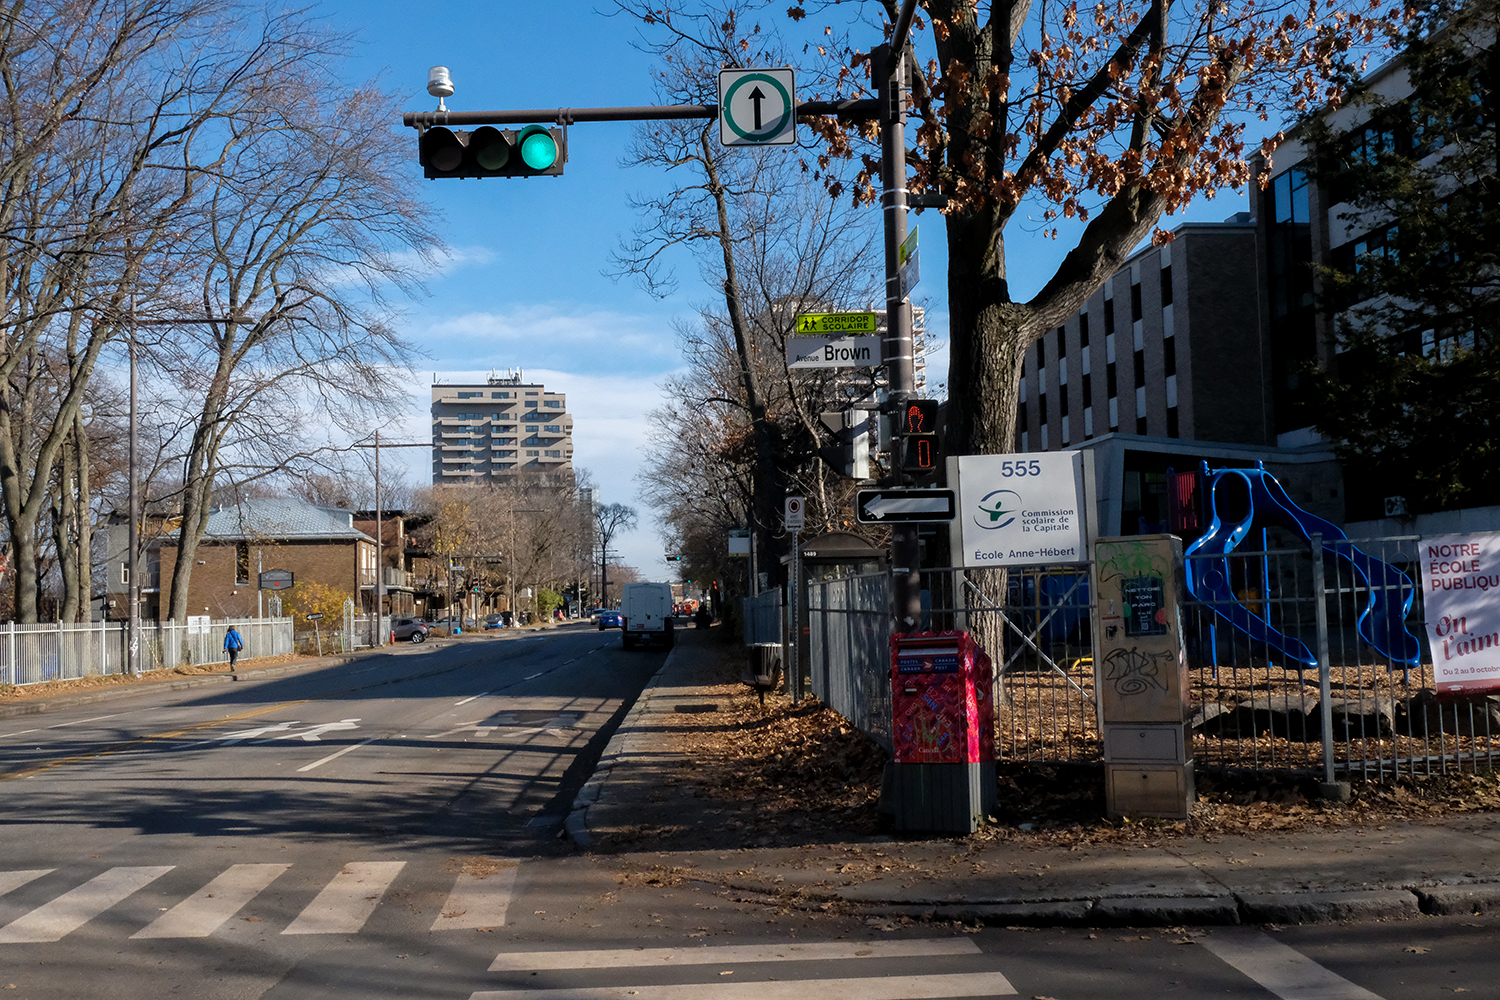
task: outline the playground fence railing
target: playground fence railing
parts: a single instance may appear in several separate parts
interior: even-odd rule
[[[1197,768],[1380,779],[1493,766],[1500,757],[1500,696],[1442,702],[1436,696],[1417,571],[1418,539],[1412,536],[1352,541],[1365,553],[1407,573],[1413,604],[1400,622],[1418,641],[1421,662],[1399,663],[1377,651],[1359,630],[1373,586],[1341,559],[1321,558],[1317,537],[1311,543],[1210,557],[1226,561],[1234,600],[1317,655],[1309,667],[1226,623],[1216,601],[1187,599],[1182,616],[1190,685],[1193,754]],[[998,746],[1002,759],[1029,762],[1099,763],[1103,756],[1097,721],[1089,566],[1069,565],[980,572],[944,569],[923,571],[923,629],[968,628],[993,659],[997,676]],[[890,746],[889,577],[874,574],[808,583],[807,638],[813,693],[883,745]],[[1399,583],[1386,582],[1386,607],[1399,611],[1407,595]]]

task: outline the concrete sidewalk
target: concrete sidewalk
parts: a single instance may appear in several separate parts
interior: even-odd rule
[[[708,882],[752,900],[791,907],[1000,924],[1163,925],[1306,922],[1500,912],[1500,814],[1466,814],[1440,821],[1209,836],[1167,831],[1142,842],[1057,846],[1043,832],[983,843],[967,838],[877,836],[842,843],[810,842],[788,847],[745,847],[732,829],[715,829],[721,818],[714,800],[688,791],[682,780],[695,763],[675,748],[672,736],[690,715],[700,719],[725,697],[720,687],[740,674],[739,649],[703,632],[686,631],[607,746],[595,774],[578,795],[566,828],[575,841],[599,856],[614,853],[623,863],[669,870],[675,878]],[[696,831],[711,842],[706,849],[659,851],[638,835],[644,825]]]

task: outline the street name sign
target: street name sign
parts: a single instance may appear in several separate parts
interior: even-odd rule
[[[726,146],[790,145],[795,143],[796,106],[794,72],[791,68],[776,69],[726,69],[719,72],[719,113],[721,143]]]
[[[789,339],[787,343],[788,368],[814,368],[876,366],[881,363],[881,345],[879,336],[829,337],[798,336]]]
[[[858,522],[879,524],[925,522],[949,522],[956,518],[956,491],[949,489],[875,489],[857,491],[856,513]]]
[[[324,614],[320,612],[306,614],[304,617],[306,621],[318,621],[324,619]]]
[[[874,312],[836,312],[798,314],[796,331],[797,335],[870,334],[878,333],[878,314]]]

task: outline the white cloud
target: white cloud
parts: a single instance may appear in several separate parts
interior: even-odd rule
[[[679,362],[670,312],[657,315],[630,314],[598,309],[570,313],[553,305],[529,305],[503,313],[477,312],[436,320],[425,326],[409,321],[408,336],[431,356],[436,370],[447,368],[479,369],[542,368],[602,373],[624,371],[652,375],[675,366]]]

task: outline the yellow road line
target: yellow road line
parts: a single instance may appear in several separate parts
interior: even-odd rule
[[[267,714],[297,705],[307,703],[310,699],[300,699],[253,710],[211,721],[197,724],[175,731],[152,734],[91,753],[74,755],[57,759],[22,770],[0,774],[0,782],[14,780],[34,775],[54,768],[123,752],[151,742],[171,739],[185,734],[219,726],[235,721]]]

